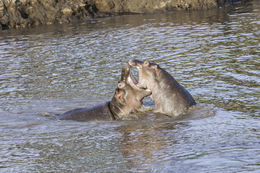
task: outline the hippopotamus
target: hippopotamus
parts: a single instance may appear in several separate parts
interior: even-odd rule
[[[57,116],[57,119],[62,120],[66,120],[89,121],[103,121],[120,120],[127,119],[130,114],[141,110],[142,106],[142,102],[143,98],[151,94],[151,90],[142,89],[136,86],[132,80],[129,66],[123,66],[122,69],[121,79],[118,83],[111,101],[95,106],[91,107],[74,109]]]
[[[159,66],[159,65],[155,63],[151,63],[148,61],[143,61],[131,59],[128,63],[131,67],[136,67],[138,70],[138,81],[135,82],[135,85],[141,89],[149,89],[152,93],[152,97],[154,101],[155,105],[155,111],[172,117],[176,117],[185,114],[190,107],[196,104],[196,103],[191,94],[180,84],[166,71]]]

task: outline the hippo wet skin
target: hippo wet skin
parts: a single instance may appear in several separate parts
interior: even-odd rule
[[[147,89],[151,90],[153,99],[155,104],[155,111],[173,117],[179,116],[184,114],[187,112],[188,108],[196,104],[196,103],[191,94],[181,85],[167,72],[163,69],[157,64],[146,61],[132,60],[127,63],[132,67],[136,67],[138,70],[139,81],[135,82],[136,86],[143,89]]]
[[[142,89],[136,87],[131,77],[130,68],[127,66],[123,66],[122,69],[121,80],[119,81],[113,97],[112,97],[111,101],[106,102],[106,103],[91,107],[74,109],[57,116],[57,119],[62,120],[67,120],[88,121],[105,121],[127,119],[130,113],[136,112],[140,110],[142,106],[142,102],[143,98],[151,94],[151,91]]]
[[[104,121],[115,120],[116,118],[111,111],[110,106],[110,102],[107,102],[96,106],[84,108],[79,108],[71,110],[62,114],[57,117],[60,120],[70,120],[85,121],[89,121],[93,120],[98,121]]]

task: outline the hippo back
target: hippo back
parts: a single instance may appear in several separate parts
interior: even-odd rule
[[[106,102],[106,103],[91,107],[84,108],[80,108],[74,109],[70,111],[64,113],[58,116],[57,115],[57,119],[62,120],[67,120],[86,121],[106,121],[114,120],[114,118],[109,108],[109,102]]]

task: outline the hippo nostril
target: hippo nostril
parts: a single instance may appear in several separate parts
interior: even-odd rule
[[[140,89],[147,90],[147,87],[140,86]]]

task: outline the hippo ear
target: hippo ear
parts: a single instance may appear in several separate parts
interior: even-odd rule
[[[145,62],[144,60],[144,66],[149,66],[150,64],[150,62],[146,60]]]
[[[117,87],[120,89],[124,88],[125,86],[125,82],[122,81],[118,83]]]
[[[161,71],[159,65],[155,64],[157,65],[154,65],[150,68],[154,69],[157,76],[159,75]]]

